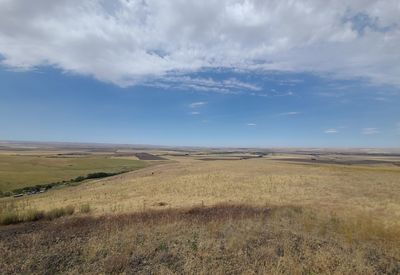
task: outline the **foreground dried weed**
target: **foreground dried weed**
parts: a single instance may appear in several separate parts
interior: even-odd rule
[[[344,220],[298,207],[254,207],[243,205],[217,205],[212,207],[199,207],[187,209],[172,209],[160,211],[146,211],[138,213],[121,215],[109,215],[96,218],[90,216],[67,218],[51,221],[45,221],[0,227],[0,268],[3,274],[27,273],[44,274],[66,273],[147,274],[345,274],[400,274],[400,230],[396,227],[385,227],[370,220],[366,217],[360,217],[356,220]]]

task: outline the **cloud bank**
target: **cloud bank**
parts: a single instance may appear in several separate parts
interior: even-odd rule
[[[361,0],[345,1],[329,0],[325,1],[315,0],[202,0],[118,0],[114,1],[98,0],[37,0],[33,1],[17,0],[0,0],[0,60],[3,65],[15,69],[33,69],[39,66],[52,66],[67,72],[92,76],[99,80],[126,87],[151,79],[168,79],[178,76],[184,80],[183,74],[205,69],[228,68],[238,70],[270,70],[320,73],[345,78],[365,78],[375,83],[400,86],[400,2],[396,0]],[[243,87],[243,89],[257,89],[257,87]],[[236,86],[241,83],[231,83]]]

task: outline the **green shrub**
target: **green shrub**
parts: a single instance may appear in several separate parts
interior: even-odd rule
[[[72,182],[80,182],[86,179],[84,178],[86,177],[80,176],[79,176],[74,179],[70,181]]]
[[[115,173],[108,173],[102,172],[98,172],[96,173],[92,173],[87,175],[86,178],[87,179],[103,178],[106,177],[113,175],[115,175]]]

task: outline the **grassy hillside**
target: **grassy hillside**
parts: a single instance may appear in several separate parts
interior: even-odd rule
[[[59,207],[89,203],[95,214],[140,211],[144,209],[161,209],[167,207],[190,207],[201,204],[210,205],[224,202],[257,205],[271,204],[276,205],[292,205],[305,206],[324,211],[341,213],[347,215],[367,214],[375,215],[386,222],[400,222],[400,167],[378,166],[370,167],[354,166],[298,164],[260,159],[232,161],[202,161],[188,160],[154,166],[110,178],[55,191],[50,191],[40,195],[16,199],[12,198],[1,200],[4,202],[11,201],[21,208],[30,207],[45,211],[50,207]]]
[[[90,173],[99,172],[118,172],[126,170],[132,170],[145,167],[146,163],[142,161],[136,160],[123,159],[113,158],[109,156],[96,155],[78,156],[37,155],[10,155],[0,154],[0,191],[4,192],[14,190],[14,189],[60,181],[67,180],[80,176],[85,176]]]
[[[261,273],[284,274],[399,274],[400,267],[400,167],[393,165],[346,165],[288,162],[263,158],[240,160],[203,161],[177,156],[173,161],[116,176],[32,196],[0,199],[0,217],[22,221],[41,220],[14,225],[0,226],[0,260],[0,269],[6,273],[50,273],[65,272],[74,273],[205,274],[252,274]]]
[[[50,274],[62,273],[75,274],[83,273],[96,274],[270,274],[397,274],[400,270],[400,231],[395,228],[387,228],[367,218],[355,220],[343,220],[333,216],[319,216],[315,212],[296,207],[254,207],[243,205],[217,205],[213,207],[200,207],[188,209],[174,209],[142,212],[123,215],[118,214],[94,218],[87,216],[46,222],[30,223],[0,228],[0,270],[5,274],[25,273]]]

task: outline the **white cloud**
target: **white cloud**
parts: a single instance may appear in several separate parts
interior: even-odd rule
[[[258,124],[252,123],[247,123],[247,126],[256,126]]]
[[[371,135],[380,133],[380,131],[376,128],[363,128],[361,131],[362,134],[365,135]]]
[[[190,106],[188,107],[193,108],[198,108],[203,106],[207,104],[207,102],[194,102],[188,105]]]
[[[153,80],[142,83],[142,85],[155,86],[159,86],[165,88],[184,89],[201,91],[222,93],[229,94],[237,94],[244,90],[247,91],[261,91],[261,88],[256,85],[238,80],[235,78],[230,78],[222,80],[216,80],[212,78],[193,77],[187,76],[167,76],[155,81]]]
[[[324,133],[329,134],[334,134],[338,133],[338,130],[334,128],[329,128],[331,129],[326,129],[324,132]]]
[[[297,112],[291,111],[293,112],[289,112],[279,113],[278,116],[292,116],[301,114],[301,112]]]
[[[206,105],[207,103],[208,102],[200,101],[198,102],[194,102],[190,104],[189,103],[189,108],[194,109],[198,109]],[[199,115],[202,113],[199,111],[191,111],[190,114],[193,115]]]
[[[68,72],[92,76],[99,80],[123,86],[133,85],[155,79],[169,79],[165,85],[170,86],[173,77],[182,77],[185,73],[197,71],[203,68],[232,68],[238,70],[265,70],[304,71],[329,74],[338,77],[364,77],[376,83],[400,85],[400,5],[398,0],[355,0],[351,1],[289,0],[185,0],[148,0],[144,1],[68,0],[38,0],[34,1],[16,0],[0,0],[0,57],[4,65],[14,69],[30,69],[44,65],[50,65]],[[257,86],[230,80],[225,81],[222,86],[204,85],[190,79],[185,79],[193,89],[214,89],[218,91],[233,90],[228,88],[258,90]]]

